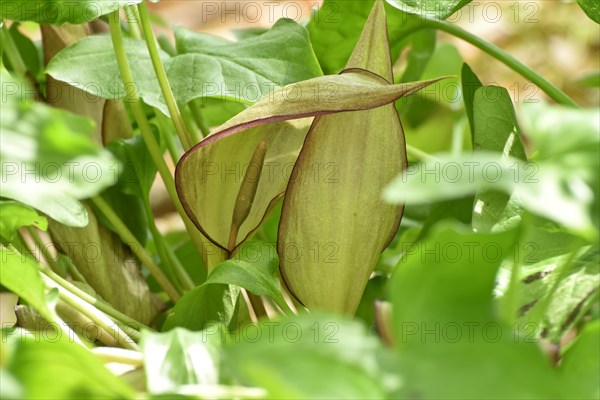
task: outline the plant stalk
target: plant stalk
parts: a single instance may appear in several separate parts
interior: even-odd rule
[[[407,32],[413,33],[420,29],[429,28],[438,29],[461,39],[471,44],[495,58],[536,85],[550,97],[558,103],[564,105],[574,107],[580,107],[577,103],[557,87],[533,70],[500,48],[467,31],[453,24],[443,21],[431,19],[424,19],[422,24]]]
[[[122,80],[123,80],[127,94],[125,101],[129,103],[146,145],[176,209],[180,215],[192,240],[198,249],[206,264],[208,265],[212,256],[212,252],[208,247],[208,241],[197,229],[190,220],[185,211],[178,196],[173,178],[163,157],[159,146],[153,134],[143,108],[141,100],[136,92],[133,78],[125,50],[124,45],[119,18],[119,13],[116,11],[109,15],[110,31],[114,49]]]
[[[178,106],[176,102],[163,65],[160,56],[154,33],[153,32],[146,4],[143,0],[138,6],[141,25],[144,36],[155,72],[157,78],[168,109],[180,140],[185,150],[189,150],[195,143],[192,137],[186,128]]]

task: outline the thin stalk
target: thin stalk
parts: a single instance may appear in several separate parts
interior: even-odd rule
[[[180,295],[172,284],[160,268],[152,259],[148,253],[109,205],[106,201],[99,196],[92,197],[93,202],[112,225],[123,242],[129,246],[133,252],[148,269],[162,288],[174,302],[179,301]]]
[[[50,315],[48,315],[50,322],[54,323],[57,328],[64,334],[69,338],[71,338],[77,343],[85,347],[85,345],[79,337],[61,318],[57,313],[54,308],[50,307]],[[23,251],[29,249],[22,237],[20,232],[19,236]],[[8,244],[7,248],[11,251],[15,252],[19,254],[24,254],[16,249],[12,244]],[[36,265],[42,267],[38,261],[30,252],[26,257],[32,258]],[[53,287],[48,285],[44,282],[47,288],[51,289]]]
[[[200,104],[198,99],[195,99],[189,102],[189,109],[191,110],[192,114],[197,126],[199,127],[204,137],[208,136],[210,134],[210,130],[203,117]]]
[[[129,350],[112,347],[97,347],[91,350],[99,358],[106,363],[111,362],[126,364],[138,367],[143,365],[143,354],[138,351]]]
[[[142,28],[155,72],[171,117],[175,126],[178,135],[185,150],[190,149],[195,143],[186,128],[178,106],[176,102],[163,65],[161,61],[154,33],[153,33],[150,19],[145,1],[142,1],[138,6],[139,15]]]
[[[58,286],[87,302],[106,314],[116,321],[132,329],[139,331],[143,329],[148,330],[152,330],[152,329],[113,308],[111,305],[83,291],[48,268],[41,266],[40,272],[53,281]]]
[[[200,141],[200,136],[198,132],[199,128],[196,125],[195,119],[194,119],[191,111],[189,107],[184,107],[181,111],[182,118],[185,126],[190,135],[192,143],[195,144]]]
[[[175,143],[173,139],[169,125],[170,121],[161,111],[155,110],[155,119],[159,129],[165,139],[167,149],[171,158],[174,164],[177,164],[181,156],[180,152]]]
[[[157,229],[152,211],[147,201],[144,207],[149,224],[150,230],[157,248],[157,249],[161,255],[161,260],[167,265],[177,278],[184,291],[188,291],[193,289],[195,285],[185,269],[183,267],[171,248],[166,242],[164,238]]]
[[[469,32],[464,30],[456,25],[443,21],[428,19],[424,19],[422,24],[410,32],[425,28],[432,28],[440,30],[459,38],[471,44],[495,58],[536,85],[550,97],[558,103],[566,106],[579,107],[577,103],[557,87],[529,67],[519,61],[511,55],[498,47]]]
[[[407,155],[412,157],[420,161],[439,161],[439,159],[434,156],[419,149],[411,145],[407,144],[406,143],[406,147]]]
[[[181,217],[192,240],[198,249],[208,266],[212,257],[211,251],[207,248],[208,242],[192,223],[185,211],[178,196],[173,178],[163,157],[160,149],[153,134],[143,108],[141,100],[138,96],[135,89],[135,85],[125,50],[123,40],[119,18],[119,13],[116,11],[109,15],[110,31],[114,49],[121,77],[125,85],[127,95],[125,100],[129,103],[146,145],[175,207]]]
[[[140,40],[143,39],[141,31],[139,25],[139,16],[136,5],[131,5],[124,8],[127,18],[128,26],[132,35],[134,39]]]
[[[27,72],[27,68],[19,52],[7,26],[5,22],[2,23],[1,36],[3,45],[4,53],[10,63],[13,70],[18,76],[25,77]]]
[[[132,338],[131,338],[112,320],[106,315],[91,305],[68,291],[59,289],[59,298],[82,314],[86,316],[101,328],[114,335],[115,340],[122,346],[129,349],[136,350],[137,346]],[[52,284],[48,278],[44,279],[51,288]]]

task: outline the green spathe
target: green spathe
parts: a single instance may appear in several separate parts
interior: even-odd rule
[[[278,250],[282,277],[293,295],[306,307],[353,315],[358,306],[368,279],[374,268],[380,252],[384,249],[397,229],[402,213],[402,207],[383,203],[380,194],[388,179],[405,168],[406,157],[403,131],[394,105],[385,103],[379,108],[320,116],[314,120],[291,176],[283,206],[278,239]],[[383,2],[376,2],[360,39],[347,65],[347,71],[361,69],[377,75],[383,87],[392,89],[392,69]],[[329,167],[333,173],[315,175],[313,171],[326,172]]]

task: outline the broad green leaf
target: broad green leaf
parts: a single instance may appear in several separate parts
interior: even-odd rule
[[[7,365],[7,370],[11,372],[23,386],[25,398],[32,399],[52,398],[57,399],[74,399],[78,398],[95,399],[132,399],[136,397],[135,391],[121,379],[116,377],[87,349],[68,340],[39,340],[19,340]]]
[[[0,272],[0,284],[7,288],[14,293],[23,299],[49,321],[54,321],[53,313],[47,305],[45,295],[45,288],[36,262],[24,255],[14,250],[0,248],[1,265]]]
[[[222,284],[212,284],[214,285],[200,286],[186,293],[169,312],[162,328],[164,332],[179,327],[195,331],[200,331],[206,329],[209,325],[221,323],[227,327],[227,329],[232,330],[236,327],[239,306],[240,298],[240,291],[238,287]]]
[[[344,67],[358,40],[374,3],[374,0],[325,0],[318,10],[313,15],[307,27],[313,47],[323,71],[327,74],[339,73]],[[387,19],[390,29],[389,33],[392,59],[396,60],[399,55],[403,45],[401,41],[403,28],[408,25],[417,21],[417,19],[405,14],[386,4]]]
[[[36,211],[25,205],[14,201],[0,201],[0,235],[4,240],[11,241],[14,237],[19,228],[26,226],[33,226],[44,231],[47,229],[48,223],[45,217],[39,215]]]
[[[0,196],[16,200],[45,213],[58,221],[71,226],[84,226],[88,223],[85,208],[76,200],[92,196],[115,182],[115,172],[110,169],[116,166],[116,161],[109,152],[102,149],[92,141],[90,136],[93,126],[90,120],[41,104],[29,101],[24,83],[13,78],[4,71],[1,75],[4,99],[0,121],[0,162],[2,169],[2,181],[0,187]]]
[[[348,320],[334,315],[316,313],[304,314],[295,317],[264,322],[260,324],[247,326],[234,333],[225,347],[225,358],[224,365],[243,383],[264,388],[268,393],[267,398],[289,399],[324,398],[341,398],[364,399],[386,398],[387,390],[399,386],[399,379],[383,370],[379,360],[380,353],[383,349],[379,340],[372,336],[360,322]]]
[[[521,140],[512,101],[506,89],[494,86],[483,86],[475,91],[473,102],[473,144],[475,152],[482,151],[496,152],[505,156],[511,156],[524,161],[527,159]],[[489,231],[496,223],[510,198],[510,194],[491,190],[479,192],[475,198],[472,224],[475,231]]]
[[[484,85],[482,83],[467,63],[463,63],[461,71],[461,87],[465,109],[469,122],[473,143],[473,147],[475,148],[474,144],[475,130],[473,113],[475,94],[478,89]]]
[[[314,121],[292,172],[283,205],[278,241],[281,276],[293,295],[306,307],[348,314],[353,314],[358,306],[363,292],[380,254],[392,239],[398,227],[402,213],[402,206],[391,206],[382,200],[380,194],[391,177],[406,167],[405,141],[398,114],[392,103],[374,109],[318,116]],[[383,2],[376,2],[360,39],[347,65],[348,69],[364,69],[378,75],[384,88],[392,88],[393,79]],[[333,165],[335,174],[327,179],[315,179],[310,171],[328,163]]]
[[[600,25],[600,5],[594,0],[577,0],[577,2],[581,8],[585,13],[588,17]]]
[[[224,76],[231,76],[236,78],[231,81],[245,86],[245,91],[254,92],[256,97],[254,102],[266,95],[275,87],[323,75],[312,48],[306,29],[291,19],[281,19],[275,23],[271,29],[259,35],[234,42],[215,36],[192,31],[179,27],[175,29],[176,45],[178,54],[198,54],[208,56],[219,64]],[[217,89],[223,91],[232,89],[238,91],[232,86]]]
[[[16,22],[10,26],[9,32],[16,46],[29,74],[34,77],[37,77],[41,70],[42,64],[42,59],[40,52],[30,38],[22,34],[19,29],[20,23]],[[3,55],[3,61],[8,70],[12,72],[12,66],[4,53]]]
[[[209,275],[204,285],[213,284],[226,284],[235,285],[245,289],[258,296],[268,296],[274,300],[278,305],[284,305],[285,301],[282,294],[278,277],[278,264],[276,256],[276,249],[268,244],[259,242],[251,242],[240,249],[239,253],[232,259],[226,261],[216,266]]]
[[[99,223],[93,213],[89,212],[89,224],[84,228],[78,228],[68,227],[51,220],[49,229],[54,243],[58,249],[72,260],[81,274],[100,297],[111,304],[118,310],[146,324],[153,320],[157,312],[157,303],[153,298],[148,286],[141,273],[139,265],[128,248],[120,241],[116,235]]]
[[[531,140],[534,151],[532,158],[552,165],[561,171],[560,184],[576,192],[583,204],[590,200],[593,191],[593,204],[591,208],[592,220],[598,230],[600,222],[600,157],[600,110],[596,109],[581,110],[542,103],[535,104],[524,104],[519,111],[521,116],[520,123],[523,133]],[[564,132],[570,133],[565,136]]]
[[[407,13],[419,15],[422,17],[427,17],[439,19],[445,19],[452,15],[452,14],[472,1],[473,0],[385,0],[390,4],[399,9]]]
[[[180,392],[182,386],[189,385],[215,385],[219,383],[220,341],[214,340],[215,336],[209,336],[202,332],[191,332],[179,327],[168,332],[158,333],[144,332],[140,345],[144,356],[144,361],[146,381],[146,386],[149,393],[155,395]]]
[[[262,35],[239,42],[231,42],[204,34],[197,34],[190,31],[178,30],[179,39],[178,48],[183,54],[172,57],[160,50],[160,55],[177,102],[182,107],[195,98],[214,98],[249,104],[254,103],[280,86],[322,75],[313,55],[305,28],[289,20],[280,20],[272,29]],[[121,99],[126,95],[115,58],[110,36],[93,36],[82,40],[58,54],[48,65],[47,72],[56,79],[67,82],[93,95],[109,99]],[[125,47],[131,66],[138,95],[148,104],[169,115],[149,57],[146,45],[143,41],[125,40]]]
[[[191,220],[216,244],[225,249],[232,251],[254,231],[285,190],[295,161],[303,143],[311,121],[301,118],[316,115],[377,107],[414,92],[432,82],[431,81],[389,85],[376,76],[362,72],[349,72],[341,75],[316,78],[283,87],[232,118],[183,156],[177,166],[176,179],[178,194]],[[261,140],[266,143],[266,153],[256,193],[249,215],[239,230],[234,244],[229,246],[233,212],[243,179],[251,164],[252,156]],[[328,159],[313,168],[311,174],[320,180],[332,181],[338,167]],[[282,122],[291,119],[300,119],[296,121]]]
[[[390,286],[394,317],[394,330],[399,359],[398,371],[404,375],[406,385],[402,387],[398,397],[417,396],[425,398],[493,399],[498,398],[559,398],[569,394],[572,388],[561,387],[558,374],[536,343],[528,342],[515,331],[496,319],[492,295],[497,270],[502,260],[512,257],[512,247],[517,239],[516,230],[496,234],[480,234],[444,227],[438,229],[424,242],[415,246],[395,271]]]
[[[104,0],[81,0],[77,1],[63,0],[4,0],[0,9],[0,18],[18,21],[33,21],[42,24],[47,24],[60,25],[65,23],[80,24],[93,20],[101,16],[117,10],[125,6],[138,3],[142,0],[112,0],[108,1]]]
[[[572,230],[590,238],[595,236],[589,213],[590,204],[592,200],[590,190],[581,179],[573,176],[562,168],[549,162],[539,163],[525,163],[517,159],[486,152],[455,156],[441,154],[436,156],[435,160],[413,166],[391,183],[384,192],[384,198],[393,203],[406,203],[419,204],[461,197],[466,195],[488,190],[502,191],[518,199],[524,208],[531,212],[562,224]],[[569,184],[565,183],[569,179],[573,179]]]
[[[600,353],[600,322],[597,320],[589,323],[584,327],[582,331],[566,351],[561,364],[559,368],[559,372],[562,376],[564,385],[572,390],[568,396],[572,398],[579,398],[596,399],[600,397]]]

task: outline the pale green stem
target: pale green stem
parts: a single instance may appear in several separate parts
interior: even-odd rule
[[[143,39],[139,24],[139,16],[137,8],[135,5],[131,5],[124,8],[128,23],[129,28],[133,38],[139,40]]]
[[[175,302],[179,300],[180,295],[172,284],[160,268],[152,259],[145,249],[121,220],[104,199],[99,196],[96,196],[91,199],[103,215],[112,225],[123,242],[129,246],[133,252],[148,269],[157,282],[165,291],[170,298]]]
[[[178,106],[176,102],[163,65],[160,56],[154,33],[153,33],[150,19],[145,1],[142,1],[138,6],[139,15],[142,28],[155,72],[164,98],[171,117],[175,126],[178,135],[185,150],[189,150],[195,143],[186,128]]]
[[[407,155],[412,157],[420,161],[438,161],[438,158],[415,147],[411,145],[407,144],[406,143],[406,147]]]
[[[56,283],[58,285],[90,304],[94,306],[117,321],[129,327],[138,331],[141,331],[142,329],[151,330],[150,328],[113,308],[111,305],[87,293],[63,278],[48,268],[41,266],[41,272]]]
[[[97,347],[93,349],[92,348],[92,352],[105,363],[112,362],[131,365],[137,367],[143,365],[143,354],[138,351],[123,349],[112,347]]]
[[[179,281],[185,292],[193,289],[195,285],[177,257],[162,235],[161,235],[156,226],[153,214],[148,202],[146,201],[144,206],[152,235],[157,249],[161,255],[161,259],[170,269],[175,275]]]
[[[135,85],[125,50],[122,35],[118,12],[112,12],[109,17],[111,36],[116,57],[122,80],[124,81],[127,96],[125,100],[130,103],[132,111],[137,122],[146,145],[157,169],[165,185],[167,191],[177,211],[180,215],[192,240],[200,252],[203,258],[207,263],[211,257],[211,253],[207,248],[207,241],[201,234],[193,224],[187,215],[177,194],[174,180],[163,157],[160,149],[153,134],[143,108],[142,103],[136,92]]]
[[[189,106],[196,124],[200,129],[204,138],[210,134],[210,130],[206,123],[202,114],[201,107],[198,99],[193,99],[195,100],[190,101]]]
[[[180,152],[175,143],[173,139],[173,136],[169,125],[170,121],[161,111],[155,110],[155,119],[160,131],[166,142],[167,149],[174,164],[177,164],[180,158]]]
[[[134,350],[138,348],[133,339],[128,336],[113,320],[90,304],[84,301],[77,296],[65,290],[59,290],[59,298],[82,314],[86,316],[101,328],[114,335],[114,338],[122,347]],[[51,287],[53,287],[52,282],[49,278],[45,278],[45,282]]]
[[[488,42],[477,36],[466,31],[454,24],[443,21],[431,19],[424,19],[420,25],[409,31],[411,33],[424,28],[432,28],[440,30],[457,37],[469,43],[495,58],[536,85],[550,97],[558,103],[566,106],[579,107],[577,103],[557,87],[529,67],[518,60],[511,55],[500,48]]]

